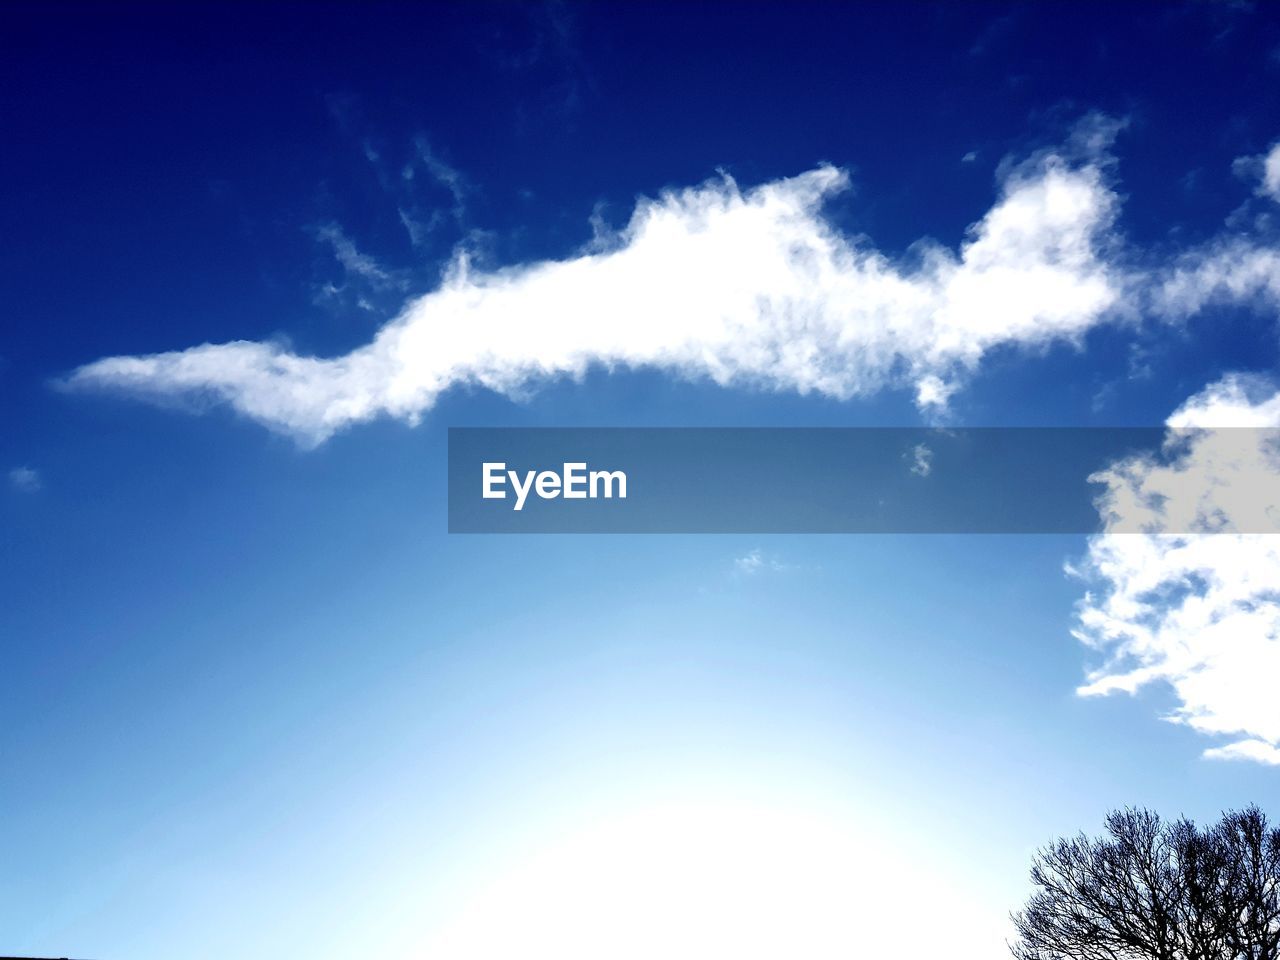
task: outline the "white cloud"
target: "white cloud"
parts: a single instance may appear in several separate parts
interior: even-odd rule
[[[329,245],[337,261],[348,274],[359,277],[378,285],[388,285],[395,282],[390,272],[379,264],[374,258],[360,251],[338,224],[330,223],[319,228],[316,232],[317,239]]]
[[[787,570],[788,566],[760,549],[756,548],[739,557],[734,559],[734,568],[737,573],[746,576],[750,576],[769,571],[778,572]]]
[[[1163,273],[1161,279],[1152,287],[1151,300],[1154,312],[1172,319],[1180,319],[1193,315],[1208,305],[1256,300],[1273,305],[1280,302],[1280,250],[1256,243],[1245,237],[1234,237],[1217,241],[1187,253]]]
[[[1267,197],[1280,203],[1280,140],[1263,155],[1242,157],[1235,160],[1234,168],[1237,174],[1248,179],[1256,179],[1258,183],[1256,190],[1257,195]]]
[[[438,210],[432,211],[425,220],[413,212],[401,206],[397,211],[401,223],[414,246],[418,246],[424,243],[432,232],[441,224],[443,218]]]
[[[914,475],[922,477],[928,477],[932,471],[933,451],[924,443],[915,445],[911,452],[911,462],[910,472]]]
[[[465,177],[459,170],[442,160],[433,149],[425,136],[419,135],[414,142],[417,157],[432,178],[451,195],[453,202],[453,213],[458,219],[463,215],[467,195],[471,189]],[[411,163],[405,167],[402,176],[410,181],[414,176],[414,168]]]
[[[1169,533],[1204,532],[1280,533],[1280,429],[1280,395],[1272,395],[1274,387],[1261,377],[1233,374],[1191,398],[1170,417],[1162,451],[1130,456],[1089,478],[1107,488],[1098,502],[1108,533]]]
[[[1263,173],[1261,189],[1274,200],[1280,203],[1280,142],[1277,142],[1265,156],[1263,164]]]
[[[1209,749],[1204,752],[1204,757],[1208,759],[1240,760],[1249,760],[1270,765],[1280,765],[1280,748],[1261,740],[1242,740],[1223,747]]]
[[[1097,157],[1074,163],[1050,152],[1004,171],[1000,197],[956,252],[926,240],[917,245],[912,267],[895,263],[863,239],[842,234],[822,214],[824,201],[847,186],[846,174],[829,166],[743,191],[728,177],[638,202],[630,222],[605,250],[494,271],[473,270],[464,254],[458,255],[439,288],[410,302],[367,345],[332,359],[300,356],[277,344],[241,341],[144,356],[111,357],[80,367],[67,381],[73,387],[122,389],[142,395],[196,394],[220,400],[260,423],[316,445],[348,425],[387,415],[414,422],[453,385],[476,385],[517,397],[549,377],[579,377],[590,367],[655,368],[716,383],[850,398],[887,388],[914,387],[922,408],[939,407],[992,348],[1007,345],[1035,348],[1078,339],[1118,304],[1121,280],[1099,254],[1109,238],[1117,203]],[[348,270],[377,280],[387,273],[332,230],[324,235]]]
[[[414,247],[425,244],[433,233],[446,223],[446,216],[438,206],[442,193],[447,193],[450,199],[448,219],[457,227],[461,227],[466,219],[466,204],[474,189],[467,177],[459,170],[443,160],[433,148],[425,135],[420,134],[413,140],[413,157],[401,167],[398,185],[384,181],[384,187],[399,196],[397,213]],[[425,172],[425,177],[419,176],[420,171]]]
[[[1076,637],[1106,658],[1078,691],[1086,696],[1135,691],[1152,683],[1168,684],[1179,702],[1168,719],[1206,734],[1235,739],[1204,752],[1207,758],[1280,762],[1280,561],[1280,391],[1262,379],[1229,376],[1190,399],[1169,418],[1170,438],[1161,454],[1130,458],[1098,476],[1109,488],[1101,503],[1107,532],[1091,539],[1086,561],[1076,573],[1098,586],[1079,603]],[[1166,530],[1216,530],[1278,531],[1171,534]],[[1253,427],[1249,431],[1196,428]],[[1142,529],[1148,534],[1118,533]]]
[[[1246,203],[1228,218],[1229,230],[1207,243],[1182,253],[1166,265],[1157,265],[1146,275],[1134,278],[1133,287],[1141,306],[1168,320],[1181,320],[1196,314],[1207,306],[1250,302],[1273,309],[1280,304],[1280,252],[1272,238],[1264,239],[1268,217],[1264,215],[1253,219],[1263,232],[1252,234],[1238,228],[1250,219],[1247,215],[1255,206]],[[1238,174],[1247,179],[1260,181],[1255,193],[1280,201],[1280,142],[1265,155],[1238,158],[1233,165]]]
[[[9,480],[12,488],[17,491],[26,493],[37,492],[42,486],[41,476],[38,471],[28,466],[13,467],[9,472]]]

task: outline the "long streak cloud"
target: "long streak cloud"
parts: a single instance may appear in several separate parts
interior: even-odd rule
[[[77,369],[64,382],[71,388],[111,389],[155,398],[191,396],[224,402],[248,418],[314,446],[352,425],[385,415],[415,423],[451,386],[470,385],[519,396],[549,378],[582,376],[589,368],[651,368],[728,385],[850,398],[890,387],[912,389],[921,408],[940,407],[989,350],[1005,344],[1037,349],[1055,341],[1075,341],[1117,306],[1123,283],[1104,257],[1118,203],[1099,160],[1074,161],[1050,152],[1004,172],[996,204],[972,227],[957,251],[922,239],[908,264],[895,262],[862,239],[842,233],[824,214],[824,202],[848,186],[848,175],[830,165],[744,190],[727,177],[639,202],[627,226],[599,247],[569,258],[483,272],[458,255],[438,288],[411,301],[364,346],[336,357],[303,356],[277,344],[245,341],[201,345],[173,352],[104,358]]]

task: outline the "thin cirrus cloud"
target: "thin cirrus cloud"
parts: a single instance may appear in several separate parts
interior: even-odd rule
[[[745,576],[753,576],[768,572],[785,572],[791,568],[776,557],[758,548],[755,548],[734,559],[734,570],[737,574]]]
[[[1280,699],[1276,695],[1276,678],[1280,676],[1280,424],[1280,387],[1261,377],[1236,374],[1224,378],[1186,401],[1168,420],[1170,430],[1164,451],[1127,458],[1093,478],[1106,486],[1099,503],[1107,531],[1091,539],[1086,559],[1074,572],[1092,585],[1079,605],[1076,637],[1106,658],[1077,692],[1087,697],[1135,691],[1152,684],[1166,684],[1179,702],[1167,719],[1227,742],[1206,749],[1203,756],[1280,765]],[[1219,531],[1173,535],[1162,530]],[[1115,530],[1142,530],[1146,533],[1119,533]]]
[[[348,275],[361,278],[377,286],[399,285],[399,281],[372,257],[358,249],[355,244],[336,223],[329,223],[316,230],[316,238],[330,247],[334,257]]]
[[[1121,308],[1125,278],[1103,253],[1113,245],[1117,197],[1107,183],[1105,149],[1116,124],[1094,118],[1065,150],[1044,152],[1003,170],[998,198],[956,251],[926,239],[916,244],[910,264],[894,261],[862,238],[846,235],[823,215],[824,203],[848,186],[847,174],[831,165],[743,190],[729,176],[639,202],[627,227],[575,257],[488,271],[474,269],[462,253],[455,258],[438,288],[411,301],[365,345],[338,357],[302,356],[276,343],[238,341],[150,355],[108,357],[76,369],[63,383],[70,388],[115,390],[158,399],[179,396],[211,398],[310,447],[355,424],[388,415],[413,424],[450,388],[467,384],[518,397],[552,377],[581,377],[590,367],[652,369],[720,384],[848,398],[891,388],[912,389],[922,410],[940,409],[991,348],[1010,345],[1036,350],[1054,342],[1072,342]]]
[[[9,481],[12,488],[18,492],[27,493],[33,493],[39,491],[43,485],[40,473],[36,470],[28,466],[13,467],[9,472]]]
[[[933,450],[927,445],[922,443],[914,446],[911,452],[911,459],[910,474],[920,477],[928,477],[932,471],[933,457]]]

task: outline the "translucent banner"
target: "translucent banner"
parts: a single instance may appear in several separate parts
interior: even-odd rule
[[[1152,428],[456,428],[449,430],[449,531],[455,533],[1268,533],[1280,531],[1280,430],[1249,428],[1179,430]]]

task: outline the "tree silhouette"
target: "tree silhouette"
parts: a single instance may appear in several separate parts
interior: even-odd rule
[[[1225,813],[1218,823],[1203,829],[1186,819],[1167,822],[1151,811],[1130,808],[1107,815],[1105,836],[1062,839],[1037,853],[1030,874],[1036,890],[1023,909],[1012,917],[1019,939],[1010,948],[1019,960],[1280,960],[1280,828],[1270,827],[1264,813],[1252,806],[1242,811]]]

